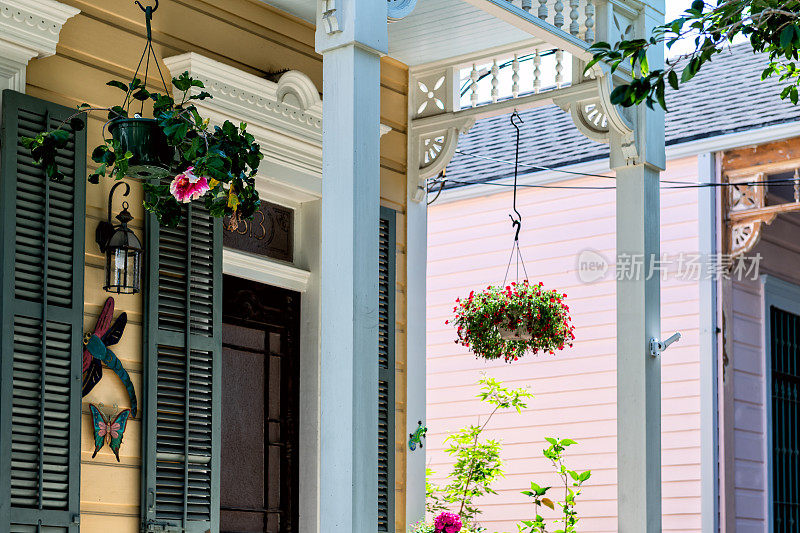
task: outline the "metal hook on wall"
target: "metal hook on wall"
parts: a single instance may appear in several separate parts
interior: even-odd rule
[[[148,6],[147,8],[143,6],[139,0],[136,0],[135,3],[139,6],[142,11],[146,13],[150,10],[150,14],[154,13],[158,8],[159,6],[159,0],[155,0],[155,6],[153,7]]]
[[[516,139],[515,162],[514,176],[513,199],[513,210],[518,218],[515,219],[513,215],[508,214],[512,221],[512,227],[516,228],[515,239],[515,243],[519,238],[519,234],[521,229],[522,217],[516,206],[517,190],[518,168],[521,131],[519,125],[524,123],[516,109],[515,109],[510,118],[511,125],[516,129]],[[515,118],[519,123],[515,122]]]

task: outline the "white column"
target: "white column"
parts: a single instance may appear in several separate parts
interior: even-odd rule
[[[641,104],[635,111],[633,146],[626,146],[626,140],[612,135],[612,164],[617,174],[617,257],[639,258],[645,260],[641,274],[633,272],[630,280],[622,275],[617,284],[617,445],[618,497],[618,531],[622,533],[661,533],[661,359],[650,355],[650,339],[661,339],[660,322],[660,273],[656,269],[650,277],[649,265],[660,258],[660,169],[665,168],[664,131],[664,113],[660,109],[652,110]],[[650,35],[652,27],[664,21],[664,1],[654,0],[644,7],[637,23],[637,35]],[[660,68],[663,63],[663,49],[655,47],[648,55],[651,68]],[[664,332],[667,337],[674,332]]]
[[[320,531],[327,533],[373,533],[377,528],[377,499],[378,269],[380,94],[380,55],[388,52],[387,3],[373,0],[319,0],[316,41],[316,50],[323,55],[323,166],[320,358]]]
[[[406,328],[407,350],[406,378],[407,382],[407,399],[406,403],[407,423],[405,438],[416,430],[419,420],[426,424],[426,278],[427,256],[427,198],[423,197],[422,201],[415,201],[418,184],[415,179],[408,182],[408,191],[406,217],[407,255],[407,324]],[[412,451],[406,449],[407,459],[406,482],[406,525],[425,518],[425,496],[426,446]]]
[[[661,362],[659,357],[652,357],[649,352],[650,338],[660,338],[660,273],[656,272],[648,279],[648,266],[654,257],[658,260],[660,251],[659,198],[659,170],[648,165],[640,164],[616,169],[617,179],[617,250],[619,258],[626,257],[634,261],[645,259],[641,272],[631,271],[632,279],[620,279],[617,284],[617,438],[619,531],[623,533],[653,533],[661,531]]]

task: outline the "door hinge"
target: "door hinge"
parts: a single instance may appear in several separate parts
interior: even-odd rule
[[[163,521],[151,520],[144,521],[142,527],[142,533],[181,533],[184,531],[182,527],[175,524]]]

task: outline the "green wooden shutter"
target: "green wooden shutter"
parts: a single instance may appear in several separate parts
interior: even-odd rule
[[[773,524],[775,532],[800,531],[800,316],[772,306],[770,310],[771,351],[772,442]]]
[[[395,459],[394,447],[395,435],[395,317],[396,283],[395,267],[396,259],[396,211],[382,207],[380,216],[379,235],[379,347],[378,356],[379,368],[378,403],[378,533],[394,531]]]
[[[219,519],[220,401],[222,253],[221,220],[212,218],[199,200],[186,207],[180,225],[175,228],[161,228],[151,215],[147,223],[148,279],[146,286],[146,313],[145,344],[147,351],[145,366],[146,393],[144,410],[145,430],[143,456],[145,460],[143,507],[145,530],[198,532],[217,531]]]
[[[80,484],[81,366],[83,311],[86,132],[72,132],[67,148],[59,151],[58,163],[66,178],[59,182],[50,182],[39,167],[33,165],[30,152],[21,145],[20,138],[57,127],[73,110],[6,89],[3,93],[1,146],[0,205],[2,232],[0,284],[0,312],[2,316],[0,383],[0,531],[61,533],[78,531]]]

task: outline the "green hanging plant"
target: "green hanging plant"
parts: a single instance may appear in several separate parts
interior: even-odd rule
[[[541,352],[552,353],[573,345],[574,331],[568,306],[563,302],[566,295],[553,290],[545,290],[542,282],[532,285],[526,280],[521,284],[513,283],[505,287],[491,286],[479,293],[472,291],[466,299],[457,299],[453,310],[455,314],[453,322],[457,329],[458,338],[455,342],[471,349],[477,357],[492,360],[501,358],[508,362],[516,361],[528,352],[535,354]]]
[[[176,226],[181,218],[181,204],[202,198],[213,217],[230,217],[232,227],[236,226],[238,220],[252,218],[261,203],[255,187],[255,176],[263,155],[253,136],[247,132],[245,122],[237,126],[229,121],[213,127],[200,115],[194,102],[213,98],[207,91],[191,94],[192,88],[204,89],[204,84],[185,72],[172,80],[174,91],[181,95],[177,101],[169,94],[149,91],[138,77],[127,84],[114,80],[106,84],[125,91],[125,99],[122,105],[108,108],[95,108],[83,103],[76,114],[68,118],[54,130],[42,132],[34,137],[22,139],[23,146],[30,149],[35,164],[41,166],[49,179],[57,181],[64,177],[56,161],[57,150],[66,147],[71,133],[64,128],[67,123],[74,132],[86,127],[79,113],[101,111],[107,113],[103,131],[104,143],[93,149],[91,157],[98,167],[88,178],[89,183],[98,184],[101,177],[112,177],[118,180],[126,176],[141,179],[145,190],[144,208],[155,215],[163,226]],[[140,114],[129,116],[131,105],[139,101],[142,110],[146,101],[152,101],[153,119],[141,118]]]

